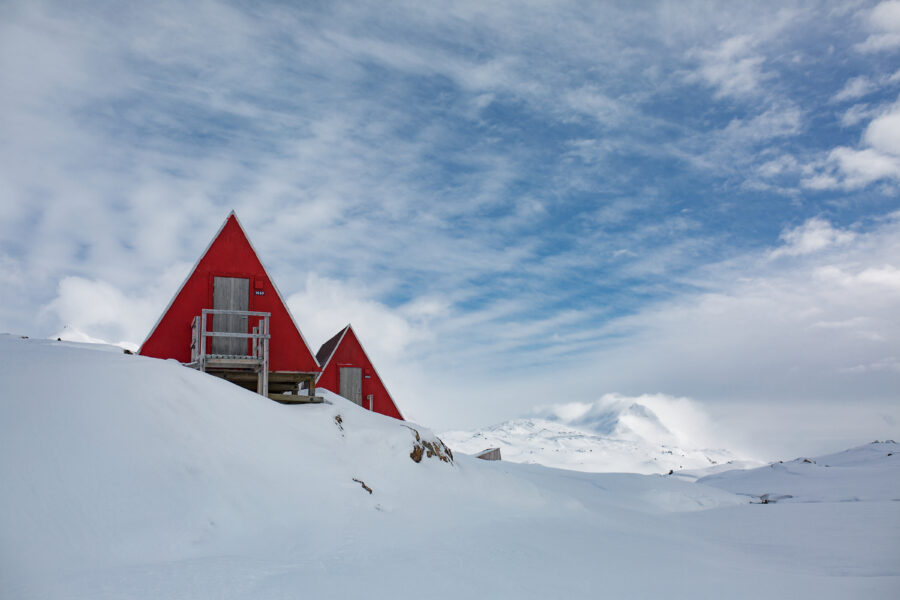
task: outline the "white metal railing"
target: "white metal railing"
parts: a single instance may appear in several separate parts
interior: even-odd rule
[[[268,395],[268,377],[270,333],[269,322],[271,314],[267,312],[214,309],[201,309],[201,315],[193,317],[192,324],[191,363],[204,372],[211,360],[225,361],[232,360],[235,367],[243,363],[248,363],[258,370],[258,393]],[[245,332],[213,331],[208,326],[208,315],[220,315],[240,317],[247,317],[249,333]],[[207,344],[207,338],[234,338],[248,340],[250,347],[244,346],[244,353],[236,354],[214,354],[207,351],[213,344]],[[250,329],[251,319],[256,319],[256,324]]]

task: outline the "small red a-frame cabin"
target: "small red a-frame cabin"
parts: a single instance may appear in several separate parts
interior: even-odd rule
[[[350,324],[323,344],[316,355],[322,369],[317,381],[318,386],[338,394],[368,409],[397,419],[404,420],[358,339]]]
[[[213,374],[283,402],[322,401],[314,395],[315,379],[320,369],[307,343],[232,210],[140,348],[139,354],[165,359],[173,358],[185,364]],[[303,381],[309,389],[308,396],[298,395]]]

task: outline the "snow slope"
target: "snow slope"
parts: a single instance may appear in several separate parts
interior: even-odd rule
[[[437,442],[425,428],[367,412],[332,394],[323,406],[283,406],[175,363],[122,354],[121,349],[0,337],[0,598],[426,598],[659,598],[823,598],[892,597],[900,590],[900,502],[883,494],[859,494],[859,502],[749,504],[748,497],[716,486],[659,476],[579,473],[536,466],[485,462],[458,454],[453,464],[425,456],[416,464],[409,456],[417,440]],[[894,476],[893,467],[878,463],[858,480]],[[851,487],[856,466],[846,465]]]
[[[786,462],[777,462],[764,467],[748,470],[732,470],[709,475],[698,479],[699,483],[710,485],[755,499],[783,502],[871,502],[900,500],[900,446],[892,440],[876,442],[834,454],[813,458],[799,458]]]
[[[633,399],[610,394],[593,403],[574,403],[553,405],[536,409],[532,417],[513,420],[480,430],[442,432],[441,437],[455,449],[473,455],[487,448],[500,447],[503,460],[590,472],[667,473],[671,470],[697,469],[729,463],[733,469],[739,466],[757,466],[761,463],[710,444],[712,426],[704,414],[689,400],[659,395],[647,395]]]

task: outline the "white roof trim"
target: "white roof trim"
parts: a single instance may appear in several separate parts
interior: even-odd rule
[[[206,255],[214,242],[221,233],[227,223],[229,218],[233,215],[236,217],[234,210],[232,210],[212,237],[203,252],[202,252],[187,276],[183,281],[164,309],[146,337],[138,350],[138,354],[140,354],[145,344],[155,332],[162,320],[171,308],[175,300],[179,295],[188,281],[191,279],[200,263]]]
[[[232,210],[229,216],[234,215],[236,222],[241,229],[250,246],[261,265],[266,276],[272,286],[275,290],[278,297],[290,318],[292,323],[304,344],[309,354],[312,358],[314,363],[321,368],[305,337],[302,332],[292,314],[273,278],[269,274],[260,256],[246,232],[235,212]]]

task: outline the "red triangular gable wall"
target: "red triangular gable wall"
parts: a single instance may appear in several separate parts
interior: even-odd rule
[[[340,390],[339,377],[340,367],[357,367],[363,370],[362,388],[363,408],[370,408],[366,399],[369,394],[373,394],[373,411],[402,420],[404,419],[351,327],[349,326],[326,363],[322,365],[322,372],[317,381],[317,386],[339,394]]]
[[[308,346],[234,214],[233,212],[228,218],[139,350],[139,354],[160,358],[173,358],[182,362],[190,361],[191,329],[192,318],[201,314],[201,309],[213,307],[213,278],[217,276],[250,278],[249,310],[270,312],[270,371],[285,371],[318,372],[319,367]]]

